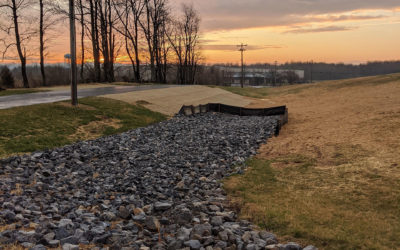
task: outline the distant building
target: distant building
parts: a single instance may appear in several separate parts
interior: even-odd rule
[[[270,86],[291,83],[297,83],[304,82],[305,71],[303,70],[280,69],[274,70],[275,69],[259,68],[246,68],[244,76],[244,85],[251,86]],[[242,71],[241,67],[220,67],[223,77],[225,85],[239,86],[241,83],[242,75]]]

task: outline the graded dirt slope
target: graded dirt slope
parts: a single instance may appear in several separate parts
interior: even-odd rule
[[[272,139],[260,149],[258,157],[249,163],[250,169],[244,177],[235,177],[226,182],[226,187],[233,200],[238,202],[242,216],[278,233],[282,237],[312,243],[323,249],[397,249],[400,233],[400,74],[327,82],[310,85],[301,85],[274,89],[272,93],[264,95],[265,100],[254,101],[249,107],[287,105],[289,109],[289,123],[283,127],[280,136]],[[257,175],[266,177],[257,182]]]
[[[150,91],[131,92],[123,94],[107,95],[105,97],[122,101],[133,104],[137,104],[138,103],[152,110],[171,116],[177,113],[183,105],[195,105],[211,103],[215,102],[229,105],[242,106],[246,106],[251,103],[252,99],[245,97],[217,88],[212,88],[204,86],[184,86],[169,89],[149,90]]]

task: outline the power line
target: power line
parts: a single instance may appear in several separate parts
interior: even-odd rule
[[[241,50],[241,70],[242,68],[241,77],[241,88],[245,87],[244,86],[244,76],[245,78],[244,73],[244,51],[246,51],[245,47],[249,46],[248,45],[244,45],[243,43],[240,45],[238,45],[239,49],[240,52]]]

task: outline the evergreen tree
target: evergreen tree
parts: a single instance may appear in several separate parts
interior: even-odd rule
[[[3,67],[0,72],[0,86],[2,86],[6,88],[13,88],[14,86],[14,78],[11,72],[8,67]]]

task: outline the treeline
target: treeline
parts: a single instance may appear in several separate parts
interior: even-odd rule
[[[143,82],[142,74],[144,61],[148,66],[149,74],[149,81],[163,83],[167,83],[167,76],[172,67],[177,82],[181,84],[194,84],[200,58],[199,41],[199,31],[200,19],[199,15],[192,5],[183,4],[179,14],[170,9],[170,0],[75,0],[76,14],[76,22],[78,29],[78,38],[80,50],[80,82],[115,82],[115,66],[117,57],[125,54],[130,63],[133,74],[133,80],[137,82]],[[68,16],[67,5],[68,1],[62,0],[57,1],[43,0],[0,0],[0,12],[2,17],[0,46],[3,50],[3,57],[8,54],[19,57],[20,65],[19,69],[24,87],[30,87],[27,67],[26,63],[29,56],[39,55],[40,63],[41,85],[49,85],[48,74],[45,65],[46,50],[52,44],[48,37],[60,22],[65,22]],[[39,44],[37,51],[34,51],[32,44]]]
[[[400,61],[387,61],[385,62],[371,62],[357,65],[347,64],[309,63],[305,62],[287,63],[276,66],[277,69],[294,70],[305,70],[305,75],[304,79],[294,78],[288,79],[292,76],[287,76],[283,80],[277,77],[277,83],[281,83],[285,82],[292,83],[297,83],[314,81],[333,80],[396,73],[400,73]],[[222,85],[230,83],[226,78],[221,69],[224,67],[239,67],[239,64],[216,64],[212,65],[198,64],[196,67],[196,72],[194,81],[196,84],[213,85]],[[69,67],[63,64],[53,65],[46,65],[45,68],[47,79],[49,85],[65,85],[70,83],[70,74]],[[114,75],[115,81],[132,82],[136,82],[137,77],[131,64],[114,64]],[[42,86],[42,82],[40,65],[30,65],[26,68],[31,87]],[[22,82],[21,71],[21,67],[12,66],[11,69],[12,75],[7,77],[8,79],[15,78],[15,80],[9,81],[20,87]],[[169,65],[166,79],[166,83],[176,83],[177,75],[176,67]],[[142,82],[150,79],[150,65],[141,65],[139,72],[141,74]],[[92,79],[94,71],[93,63],[86,63],[84,70],[84,79]],[[265,68],[273,71],[275,69],[275,64],[254,64],[245,66],[248,68]],[[0,87],[11,87],[13,86],[4,82],[3,86],[0,82]],[[7,65],[0,66],[1,69]]]

